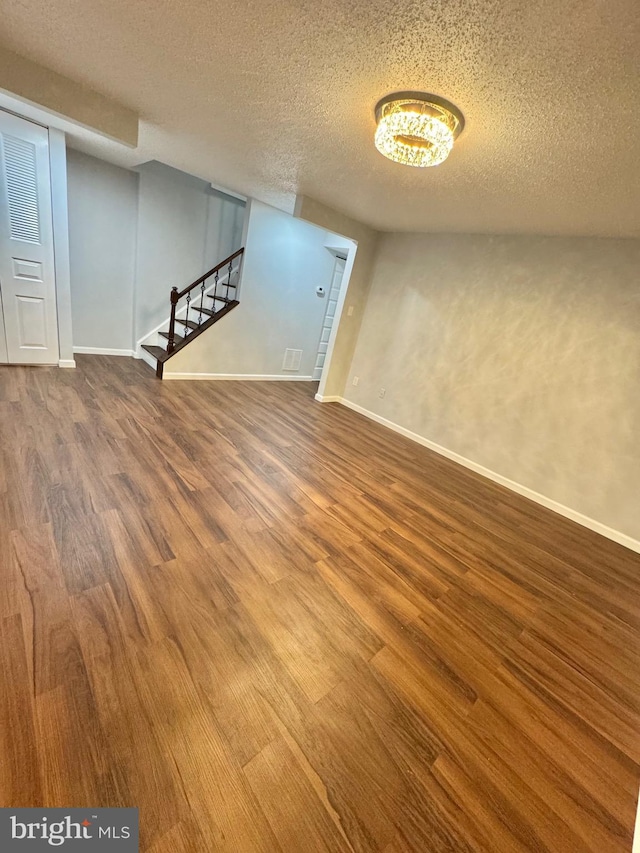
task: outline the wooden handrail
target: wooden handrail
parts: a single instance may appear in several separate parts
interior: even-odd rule
[[[216,272],[220,270],[231,262],[237,257],[244,253],[244,246],[210,270],[198,279],[177,294],[177,299],[180,299],[195,287],[199,285]]]
[[[189,325],[189,307],[191,300],[190,292],[199,285],[201,289],[201,305],[195,307],[199,312],[199,325],[201,324],[203,313],[212,315],[212,311],[205,311],[203,304],[205,293],[204,281],[215,275],[215,282],[214,297],[217,298],[218,280],[218,272],[228,266],[227,294],[225,298],[218,301],[229,302],[229,288],[235,286],[231,284],[231,278],[233,261],[244,254],[244,247],[242,247],[203,275],[180,292],[173,286],[170,295],[171,310],[167,343],[167,353],[172,353],[175,348],[175,331],[177,302],[183,297],[187,295],[187,300],[185,331],[185,337],[189,332],[189,328],[198,329],[193,324]],[[236,271],[240,270],[240,264],[237,265]]]

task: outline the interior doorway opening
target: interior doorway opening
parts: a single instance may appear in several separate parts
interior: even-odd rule
[[[347,260],[346,255],[336,255],[332,279],[327,295],[327,301],[313,375],[313,381],[320,381],[325,364],[332,330],[335,319]]]

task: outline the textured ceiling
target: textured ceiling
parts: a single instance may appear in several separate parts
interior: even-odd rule
[[[143,116],[140,148],[132,153],[110,143],[78,142],[82,147],[128,166],[155,158],[240,192],[291,210],[295,193],[304,193],[382,230],[451,231],[640,236],[640,12],[637,0],[320,0],[138,0],[55,0],[2,0],[0,40],[8,47],[121,102]],[[373,147],[374,107],[379,97],[398,89],[426,90],[445,96],[462,108],[467,124],[449,159],[438,167],[422,170],[403,167],[384,159]]]

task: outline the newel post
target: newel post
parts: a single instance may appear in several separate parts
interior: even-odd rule
[[[171,311],[169,329],[168,335],[167,352],[170,353],[175,349],[175,321],[176,307],[178,300],[178,291],[177,287],[173,287],[170,295],[171,307]]]

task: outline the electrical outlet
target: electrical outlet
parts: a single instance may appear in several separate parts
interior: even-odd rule
[[[352,316],[354,311],[354,307],[353,306],[349,306],[347,312],[347,316]]]
[[[382,387],[379,391],[379,398],[384,398],[385,396],[386,390],[383,388]]]
[[[352,386],[357,386],[359,383],[359,377],[355,376],[354,375],[352,383],[354,385]]]

